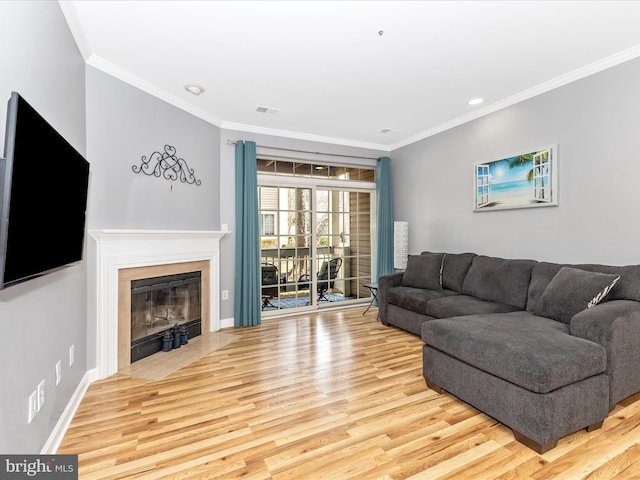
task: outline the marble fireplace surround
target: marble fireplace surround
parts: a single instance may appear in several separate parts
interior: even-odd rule
[[[204,279],[203,285],[209,284],[209,319],[203,319],[203,325],[208,325],[208,331],[220,330],[220,311],[219,290],[220,256],[219,240],[229,232],[211,231],[128,230],[90,230],[88,249],[89,258],[88,267],[88,302],[89,318],[95,311],[96,329],[96,363],[97,377],[101,379],[116,373],[119,368],[118,336],[119,294],[119,286],[120,270],[167,265],[170,270],[175,269],[177,264],[196,262],[208,262],[208,279]]]

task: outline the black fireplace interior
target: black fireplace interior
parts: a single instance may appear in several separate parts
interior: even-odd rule
[[[131,281],[131,363],[146,357],[162,350],[163,338],[165,332],[175,325],[185,325],[190,339],[201,334],[201,271],[135,280]]]

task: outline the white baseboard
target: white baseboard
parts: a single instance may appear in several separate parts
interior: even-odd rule
[[[56,454],[59,446],[62,441],[71,422],[90,384],[94,381],[98,379],[98,375],[97,368],[86,372],[75,391],[48,439],[42,449],[41,454]]]
[[[220,322],[220,327],[223,328],[227,328],[234,327],[234,319],[232,316],[231,318],[221,319]]]

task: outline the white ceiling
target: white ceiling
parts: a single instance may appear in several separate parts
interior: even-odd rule
[[[386,150],[394,149],[578,79],[640,55],[640,1],[152,1],[60,1],[63,12],[87,63],[223,128],[278,135]],[[197,97],[184,90],[184,84],[201,84],[207,91]],[[281,110],[276,114],[256,113],[257,105]],[[478,96],[486,101],[473,107],[466,102]],[[380,133],[385,127],[394,131]]]

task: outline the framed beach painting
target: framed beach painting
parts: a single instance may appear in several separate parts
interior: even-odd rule
[[[557,157],[557,145],[551,145],[493,161],[474,164],[474,183],[475,189],[474,200],[474,211],[487,211],[522,208],[554,206],[558,206]]]

